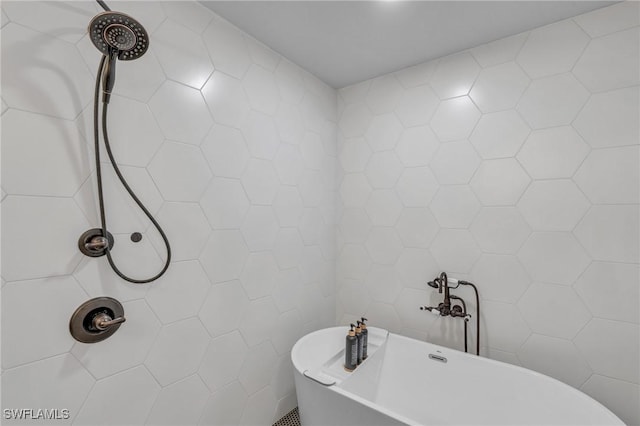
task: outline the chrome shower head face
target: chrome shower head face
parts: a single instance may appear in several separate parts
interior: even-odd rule
[[[90,38],[95,47],[108,57],[115,51],[119,60],[131,60],[139,58],[147,51],[149,42],[147,33],[143,26],[137,21],[124,13],[110,11],[99,14],[93,18],[88,27]]]

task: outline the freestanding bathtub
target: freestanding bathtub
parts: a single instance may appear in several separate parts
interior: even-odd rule
[[[368,426],[383,425],[623,425],[624,423],[606,408],[585,394],[557,380],[530,370],[394,334],[378,328],[369,327],[369,357],[351,374],[343,369],[346,327],[334,327],[313,332],[301,338],[292,349],[295,382],[301,420],[303,426],[356,425]]]

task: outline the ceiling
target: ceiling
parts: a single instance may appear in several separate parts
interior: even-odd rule
[[[616,1],[388,1],[200,1],[206,6],[292,61],[301,66],[336,89],[423,62],[609,5]]]

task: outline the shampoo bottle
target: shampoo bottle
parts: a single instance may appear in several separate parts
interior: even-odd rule
[[[365,323],[368,319],[363,317],[361,319],[361,325],[360,323],[362,338],[363,345],[362,352],[362,358],[364,361],[367,357],[368,339],[368,331]]]
[[[345,370],[350,372],[354,370],[357,366],[357,339],[354,328],[355,326],[351,323],[351,328],[346,337],[345,356],[345,362],[344,366]]]
[[[357,325],[355,329],[355,333],[357,340],[357,363],[358,365],[362,363],[363,358],[362,357],[363,346],[362,335],[360,325],[360,321],[357,321]]]

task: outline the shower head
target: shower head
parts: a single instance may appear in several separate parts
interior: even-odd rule
[[[90,23],[88,29],[91,41],[98,50],[108,57],[116,56],[119,60],[131,60],[136,59],[143,55],[148,49],[148,34],[142,25],[130,16],[120,12],[106,11],[95,16]]]
[[[116,58],[122,60],[131,60],[136,59],[143,55],[148,49],[148,35],[145,29],[139,22],[127,15],[119,12],[106,11],[94,17],[90,23],[88,29],[92,43],[108,59],[103,69],[102,79],[103,87],[103,102],[108,104],[115,81],[115,68]]]
[[[437,278],[432,281],[428,281],[427,284],[431,287],[437,289],[439,289],[439,278]]]

